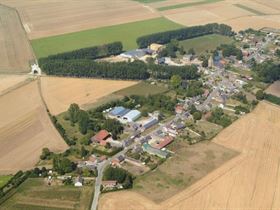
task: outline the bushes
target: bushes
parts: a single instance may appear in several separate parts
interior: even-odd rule
[[[215,23],[213,24],[209,24],[202,26],[195,26],[181,29],[163,32],[153,34],[140,37],[137,39],[137,43],[140,48],[145,48],[149,46],[149,45],[153,43],[164,44],[171,42],[172,39],[180,40],[184,40],[210,34],[219,34],[229,36],[233,35],[232,28],[229,26],[223,24],[219,24]]]
[[[229,126],[232,122],[229,116],[225,114],[221,108],[217,108],[213,110],[210,117],[207,120],[211,122],[222,126],[225,127]]]
[[[257,64],[253,69],[254,73],[255,71],[257,75],[259,80],[267,83],[271,83],[280,79],[280,64],[273,63],[273,61],[267,61],[260,64]]]
[[[130,174],[125,170],[121,168],[117,168],[109,167],[104,171],[104,180],[115,180],[119,183],[123,185],[124,189],[132,188],[133,184],[133,178],[131,174]]]
[[[277,105],[280,105],[280,97],[275,96],[270,94],[265,94],[264,99],[268,101]]]
[[[62,175],[66,173],[69,173],[75,170],[76,166],[75,164],[68,159],[64,157],[60,156],[56,156],[55,158],[54,156],[53,162],[53,166],[54,170],[58,172],[58,173]]]

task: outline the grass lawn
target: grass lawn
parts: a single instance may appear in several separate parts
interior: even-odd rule
[[[163,93],[168,91],[168,88],[163,85],[165,84],[152,85],[147,82],[141,82],[137,84],[124,89],[118,91],[113,94],[115,94],[123,96],[135,95],[139,95],[144,96],[153,95]]]
[[[44,57],[50,55],[82,48],[104,44],[116,41],[123,41],[124,49],[127,50],[137,48],[136,39],[141,36],[154,33],[159,32],[181,28],[182,26],[169,20],[162,17],[158,18],[130,23],[111,26],[77,32],[61,35],[55,36],[32,40],[31,42],[37,58]]]
[[[223,0],[201,0],[203,1],[198,1],[186,3],[172,5],[158,8],[159,11],[163,11],[168,10],[182,8],[196,6],[206,4],[214,3],[222,1],[225,1]]]
[[[240,4],[234,4],[235,6],[248,11],[256,15],[266,15],[266,14],[260,11],[258,11],[254,9],[248,7]]]
[[[0,176],[0,188],[4,186],[12,177],[13,176],[6,175],[8,176],[4,175],[2,176]]]
[[[211,139],[212,138],[222,130],[223,128],[222,126],[214,124],[214,123],[209,122],[205,120],[200,120],[196,122],[195,126],[195,130],[199,132],[200,133],[204,132],[206,136],[207,139]]]
[[[210,50],[215,50],[216,48],[222,44],[229,44],[233,42],[233,39],[229,37],[220,35],[213,34],[211,35],[207,35],[195,38],[182,41],[179,42],[181,46],[183,46],[187,52],[189,50],[187,49],[193,48],[197,54],[199,54],[206,51],[207,50],[212,51]]]
[[[156,202],[161,202],[171,197],[175,194],[183,190],[197,181],[219,166],[233,157],[237,154],[236,152],[211,142],[206,141],[189,146],[187,141],[178,139],[167,147],[175,153],[156,169],[136,178],[134,185],[133,191],[141,194]]]
[[[77,188],[73,186],[62,186],[58,185],[54,186],[49,186],[43,181],[45,179],[37,178],[35,179],[29,179],[26,181],[18,188],[16,193],[0,207],[1,210],[16,210],[20,209],[37,210],[67,210],[72,209],[83,210],[89,208],[93,192],[93,186],[85,186],[82,188]]]

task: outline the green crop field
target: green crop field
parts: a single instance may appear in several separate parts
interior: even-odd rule
[[[55,184],[48,186],[44,180],[40,178],[30,178],[23,183],[16,191],[14,195],[0,206],[0,210],[16,210],[20,209],[37,210],[61,210],[78,209],[76,210],[88,209],[92,198],[93,188],[92,186],[85,186],[82,188],[77,188],[73,186],[62,186]]]
[[[83,31],[67,34],[44,38],[32,40],[31,42],[37,58],[44,57],[50,55],[73,50],[92,46],[99,45],[116,41],[122,41],[124,45],[124,49],[127,50],[137,48],[136,39],[141,36],[153,33],[176,29],[183,27],[165,18],[157,18],[155,19],[147,20],[124,24],[105,27]]]
[[[206,51],[206,50],[210,51],[215,49],[222,44],[228,44],[233,43],[233,39],[229,37],[220,35],[213,34],[211,35],[207,35],[191,39],[183,41],[180,41],[180,45],[184,47],[186,51],[191,48],[193,48],[197,54],[199,54]]]
[[[0,188],[6,184],[12,177],[13,176],[7,176],[9,175],[6,176],[2,175],[4,176],[0,176]]]
[[[204,0],[202,1],[198,1],[186,3],[172,5],[158,8],[159,11],[163,11],[167,10],[176,9],[195,6],[206,4],[214,3],[222,1],[225,1],[223,0]]]

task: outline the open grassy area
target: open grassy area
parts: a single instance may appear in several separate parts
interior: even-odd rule
[[[81,210],[88,209],[91,201],[93,190],[93,186],[85,186],[82,188],[77,188],[73,186],[59,186],[61,185],[48,186],[44,180],[45,179],[36,178],[32,179],[29,179],[26,181],[18,188],[16,193],[0,207],[1,210],[17,210],[21,209],[36,210],[68,210],[72,209]]]
[[[191,48],[193,48],[197,54],[199,54],[206,51],[206,50],[210,51],[215,49],[222,44],[229,44],[233,42],[233,39],[229,37],[220,35],[212,34],[213,35],[208,35],[195,38],[183,41],[180,41],[180,45],[184,47],[187,50]]]
[[[148,83],[149,82],[141,82],[137,84],[121,90],[116,92],[115,93],[115,94],[123,96],[135,95],[139,95],[144,96],[153,95],[163,93],[169,90],[168,89],[168,88],[164,86],[164,84],[153,85]]]
[[[262,12],[251,8],[241,4],[234,4],[235,6],[248,11],[256,15],[266,15],[266,14]]]
[[[151,95],[163,93],[168,91],[168,88],[164,86],[164,84],[151,85],[150,83],[146,82],[141,82],[137,84],[123,89],[115,92],[99,99],[94,103],[90,104],[83,105],[82,108],[87,109],[95,108],[99,106],[110,102],[116,100],[121,99],[125,96],[136,95],[146,96]]]
[[[136,39],[141,36],[153,33],[176,29],[182,26],[169,20],[165,18],[157,18],[155,19],[140,21],[136,22],[105,27],[83,31],[61,35],[38,39],[32,40],[32,45],[35,52],[37,58],[44,57],[50,55],[73,50],[92,46],[99,45],[116,41],[122,41],[124,45],[124,49],[127,50],[137,48]]]
[[[204,132],[207,139],[211,139],[212,138],[217,134],[223,129],[223,127],[207,121],[205,120],[200,120],[196,122],[195,126],[195,130],[199,132],[200,133]]]
[[[157,169],[136,178],[133,191],[135,191],[149,198],[156,202],[161,202],[171,197],[180,191],[181,191],[206,175],[211,171],[218,167],[222,164],[236,155],[237,153],[221,146],[207,141],[190,146],[188,144],[186,140],[176,140],[175,142],[168,146],[168,149],[174,151],[175,153],[161,165]]]
[[[182,8],[196,6],[206,4],[214,3],[222,1],[225,1],[223,0],[201,0],[203,1],[198,1],[186,3],[177,4],[163,7],[158,8],[159,11],[163,11],[168,10]]]
[[[12,177],[13,176],[6,175],[2,175],[4,176],[0,176],[0,188],[6,184]]]

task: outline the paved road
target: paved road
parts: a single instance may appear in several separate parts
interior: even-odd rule
[[[91,210],[97,210],[98,202],[101,191],[101,187],[103,175],[104,169],[110,164],[111,160],[116,158],[120,156],[121,155],[125,155],[125,154],[128,150],[133,148],[136,144],[139,144],[139,142],[135,141],[130,145],[124,148],[124,149],[105,161],[99,164],[98,164],[97,168],[98,172],[98,177],[96,178],[95,187],[94,197],[92,203]],[[150,135],[156,132],[156,130],[161,129],[166,125],[170,123],[174,120],[178,119],[178,116],[175,116],[173,119],[160,126],[160,127],[155,130],[152,131],[148,134],[146,135]]]
[[[97,168],[98,172],[98,175],[96,179],[95,186],[94,196],[91,207],[91,210],[95,210],[97,209],[99,196],[101,192],[101,188],[103,173],[104,169],[108,166],[110,162],[109,161],[105,161],[105,162],[98,164]]]

